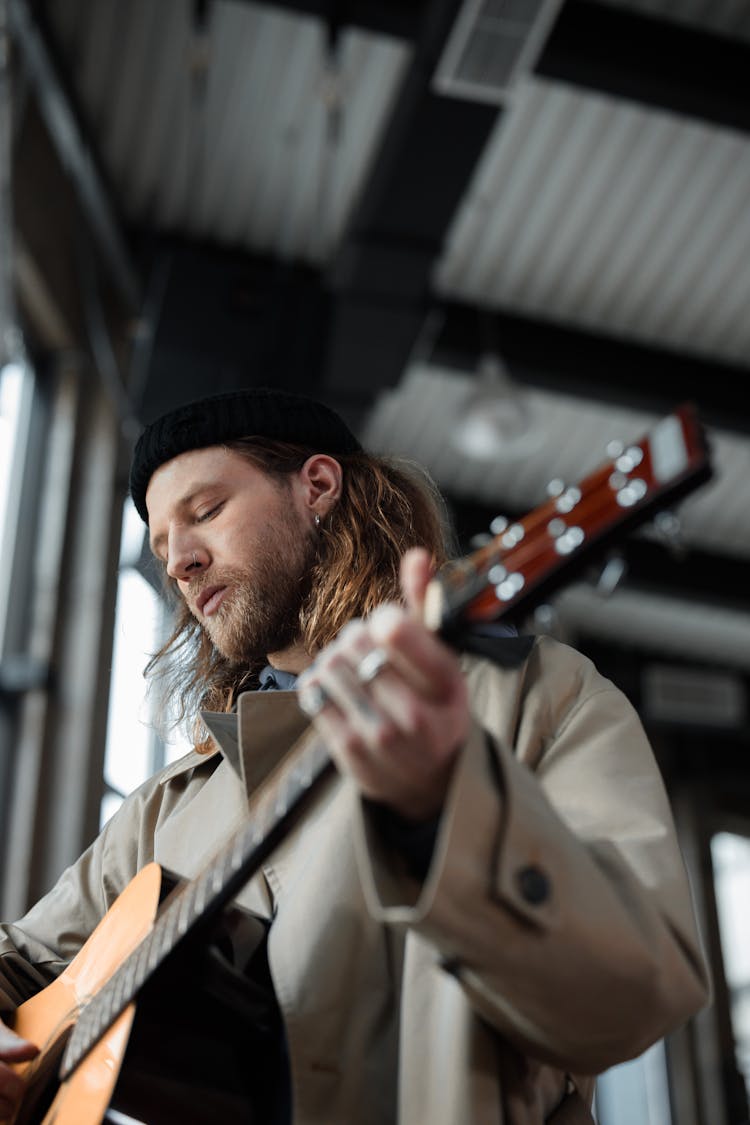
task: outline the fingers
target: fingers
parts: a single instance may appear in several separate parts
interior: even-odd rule
[[[464,681],[456,657],[423,627],[397,606],[384,606],[365,621],[351,622],[298,682],[301,707],[310,714],[340,769],[352,776],[366,796],[385,802],[405,816],[420,820],[433,815],[442,805],[454,759],[468,729],[468,711]]]
[[[456,656],[420,623],[407,616],[394,605],[385,605],[376,609],[368,621],[369,631],[374,644],[383,647],[394,665],[408,681],[428,698],[440,701],[455,687],[457,678],[460,674]]]
[[[425,591],[434,573],[434,566],[430,555],[424,548],[414,548],[406,552],[401,562],[400,575],[401,586],[409,614],[417,620],[423,620]]]

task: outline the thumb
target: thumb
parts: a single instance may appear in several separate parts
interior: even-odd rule
[[[428,551],[423,548],[413,548],[406,552],[401,561],[400,574],[401,586],[407,608],[411,616],[421,621],[423,617],[425,595],[427,587],[434,574],[435,569],[432,557]]]

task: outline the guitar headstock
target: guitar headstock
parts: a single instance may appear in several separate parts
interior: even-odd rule
[[[504,528],[490,542],[464,559],[449,564],[429,586],[425,616],[426,624],[448,636],[479,623],[524,615],[616,539],[649,519],[656,510],[672,504],[710,478],[711,470],[705,434],[692,406],[686,403],[655,425],[640,441],[624,446],[576,485],[564,487],[521,520]]]

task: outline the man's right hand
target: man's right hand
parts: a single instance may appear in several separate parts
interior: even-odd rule
[[[10,1064],[30,1060],[38,1054],[38,1048],[28,1041],[19,1037],[0,1020],[0,1121],[11,1117],[17,1109],[24,1091],[24,1082],[11,1068]]]

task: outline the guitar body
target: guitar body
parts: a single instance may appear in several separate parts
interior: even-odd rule
[[[133,880],[117,900],[63,974],[48,987],[19,1007],[15,1016],[14,1031],[40,1047],[39,1057],[15,1068],[27,1081],[28,1092],[13,1125],[25,1125],[38,1122],[50,1125],[98,1125],[103,1121],[119,1076],[135,1013],[135,1005],[131,1004],[123,1011],[72,1076],[54,1091],[54,1079],[67,1038],[83,1006],[111,977],[144,937],[152,925],[159,905],[162,885],[161,870],[157,864],[148,864]],[[54,1102],[48,1105],[51,1090]]]
[[[276,1062],[263,1058],[268,1042],[255,1032],[254,995],[247,995],[252,985],[226,961],[220,951],[222,927],[237,928],[246,913],[233,907],[225,911],[217,925],[175,950],[63,1082],[56,1076],[64,1048],[82,1007],[99,991],[133,952],[152,927],[161,902],[174,884],[156,863],[139,871],[60,978],[18,1008],[13,1029],[40,1047],[38,1058],[14,1067],[27,1081],[27,1092],[12,1125],[98,1125],[131,1121],[151,1125],[217,1125],[248,1125],[264,1119],[252,1078],[259,1071],[267,1076]]]

